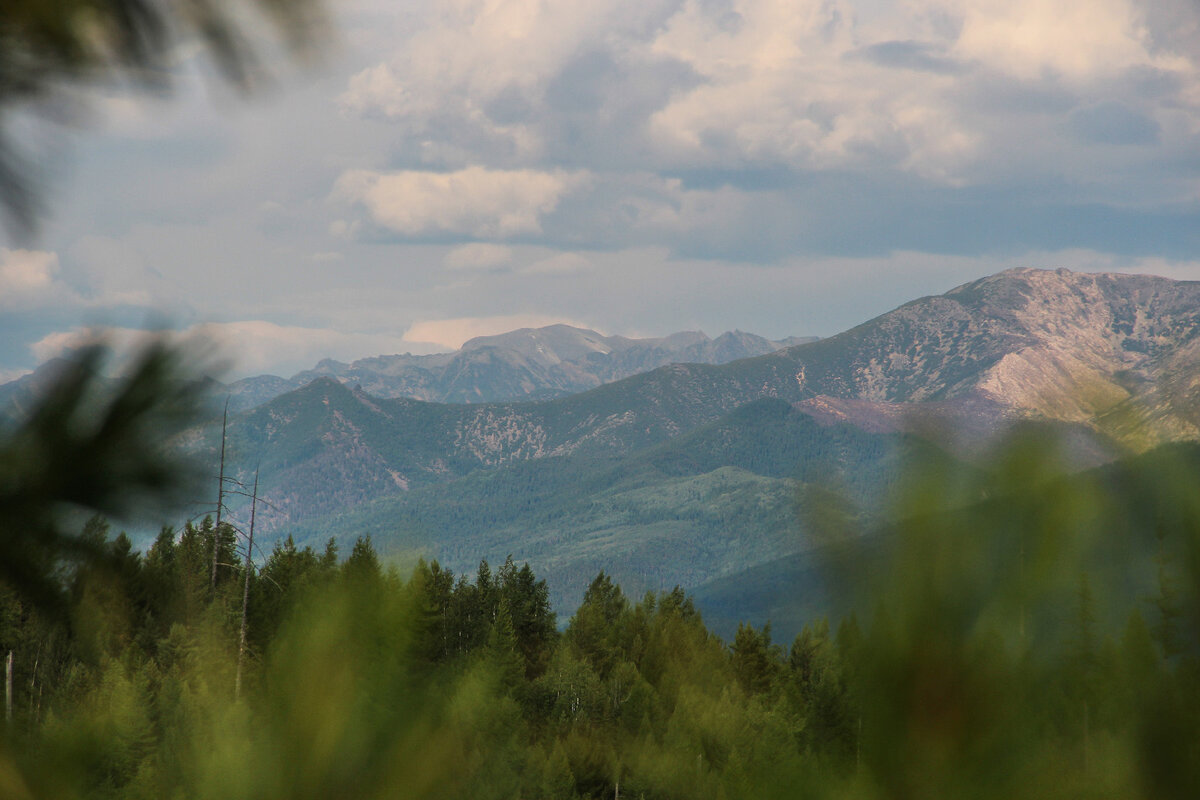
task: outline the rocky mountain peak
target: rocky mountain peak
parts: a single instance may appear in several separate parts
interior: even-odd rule
[[[620,347],[620,342],[589,329],[577,328],[563,324],[559,324],[536,329],[526,328],[496,335],[476,337],[463,344],[460,351],[468,352],[489,347],[508,350],[543,364],[554,364],[564,361],[575,361],[591,353],[600,353],[605,355]]]
[[[941,295],[919,299],[815,346],[817,358],[805,370],[806,380],[831,396],[890,402],[914,402],[978,396],[1031,415],[1075,422],[1090,422],[1117,409],[1137,405],[1152,416],[1163,413],[1167,401],[1154,399],[1169,372],[1187,373],[1184,363],[1200,365],[1188,346],[1200,331],[1200,284],[1151,276],[1030,269],[1014,269],[967,283]]]

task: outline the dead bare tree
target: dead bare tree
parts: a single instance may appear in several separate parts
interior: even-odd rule
[[[223,416],[219,466],[218,495],[216,511],[216,521],[213,540],[213,551],[211,575],[211,589],[215,594],[218,563],[219,547],[221,533],[222,515],[224,504],[225,474],[224,475],[227,423],[229,398],[227,396]]]
[[[250,576],[253,566],[252,562],[256,509],[258,498],[257,494],[259,473],[256,469],[252,498],[251,515],[244,567],[243,603],[242,610],[239,648],[235,684],[235,698],[240,698],[243,667],[246,645],[247,623]]]

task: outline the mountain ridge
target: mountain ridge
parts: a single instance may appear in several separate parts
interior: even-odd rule
[[[918,420],[927,427],[949,422],[981,441],[1013,421],[1027,418],[1057,421],[1096,433],[1078,449],[1091,464],[1110,456],[1104,435],[1112,416],[1146,398],[1154,402],[1140,412],[1155,425],[1154,437],[1176,438],[1195,434],[1192,408],[1172,406],[1182,392],[1162,387],[1171,374],[1194,394],[1197,332],[1200,328],[1200,284],[1151,277],[1026,270],[1007,271],[956,287],[943,295],[920,298],[837,336],[719,365],[673,364],[553,400],[502,403],[440,404],[401,398],[380,398],[328,375],[236,418],[231,427],[239,448],[278,449],[285,440],[305,445],[282,445],[289,457],[267,457],[301,485],[323,484],[322,492],[336,492],[329,475],[355,475],[356,489],[347,491],[347,502],[464,476],[477,469],[494,469],[529,459],[569,456],[597,458],[618,457],[671,439],[758,399],[777,398],[820,420],[850,422],[867,430],[902,431]],[[610,346],[600,335],[571,329],[590,347]],[[302,492],[296,492],[291,506],[301,519],[309,515]],[[536,350],[538,337],[524,331],[505,336],[525,336]],[[490,342],[479,341],[473,352],[487,351]]]
[[[955,457],[969,462],[998,432],[1020,420],[1038,422],[1069,443],[1071,463],[1086,467],[1164,440],[1196,438],[1200,390],[1200,284],[1155,277],[1018,269],[962,284],[941,295],[919,298],[835,336],[721,364],[675,363],[555,399],[465,405],[380,397],[340,375],[320,374],[304,386],[230,417],[227,473],[248,481],[250,463],[262,466],[260,525],[266,537],[303,530],[308,537],[373,535],[384,549],[427,536],[431,555],[465,563],[473,550],[527,546],[527,556],[577,579],[600,565],[627,549],[654,558],[655,565],[625,576],[639,586],[659,580],[708,581],[806,545],[782,535],[795,520],[792,498],[810,477],[855,473],[858,497],[878,497],[902,467],[891,448],[904,438],[932,438]],[[511,331],[503,351],[537,368],[609,357],[626,343],[581,329]],[[180,446],[214,465],[220,441],[219,416],[181,436]],[[473,358],[502,351],[487,336],[466,349]],[[779,461],[756,455],[782,452],[797,462],[795,475],[781,471]],[[561,355],[544,337],[568,336]],[[707,342],[680,336],[676,344],[713,346]],[[711,557],[712,564],[681,563]]]
[[[678,362],[721,363],[770,352],[802,342],[815,341],[817,337],[790,337],[777,341],[740,331],[725,332],[714,339],[699,331],[680,332],[656,339],[604,335],[592,330],[559,324],[538,328],[526,328],[468,340],[456,352],[414,356],[410,354],[373,356],[348,363],[327,359],[289,379],[266,375],[242,379],[228,386],[233,410],[246,410],[324,376],[386,398],[407,397],[435,402],[470,403],[549,399],[579,392],[664,365]]]

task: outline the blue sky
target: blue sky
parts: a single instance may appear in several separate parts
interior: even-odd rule
[[[17,376],[100,326],[128,329],[163,323],[217,340],[235,362],[229,376],[266,372],[288,375],[329,355],[341,359],[452,348],[469,336],[562,321],[629,336],[740,328],[773,337],[835,333],[902,303],[1011,266],[1145,272],[1200,280],[1200,10],[1192,0],[896,0],[575,0],[555,4],[530,0],[347,0],[329,4],[336,30],[317,65],[277,64],[275,85],[244,100],[202,78],[203,57],[182,47],[176,90],[170,98],[148,98],[112,88],[92,92],[86,125],[69,129],[39,123],[26,141],[43,161],[50,212],[34,240],[0,242],[0,378]]]

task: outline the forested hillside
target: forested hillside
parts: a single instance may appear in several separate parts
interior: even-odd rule
[[[472,568],[481,556],[498,561],[511,552],[545,570],[555,607],[570,609],[578,602],[577,588],[603,568],[636,594],[677,585],[694,586],[820,543],[803,523],[807,512],[804,485],[834,483],[865,516],[882,503],[913,440],[900,434],[870,434],[848,425],[823,426],[783,401],[764,400],[748,404],[715,422],[668,441],[616,459],[571,455],[527,460],[501,470],[477,471],[461,478],[390,495],[348,511],[287,527],[296,540],[316,546],[339,531],[369,533],[395,556],[426,554],[459,571]]]
[[[1054,452],[1037,442],[1015,441],[998,457],[987,502],[964,508],[982,484],[929,467],[912,477],[904,520],[864,550],[855,542],[821,569],[842,587],[838,617],[813,616],[794,640],[774,641],[770,629],[740,625],[728,641],[717,638],[681,588],[630,597],[603,571],[578,588],[582,602],[563,628],[557,627],[545,580],[511,559],[458,575],[431,561],[403,574],[381,564],[369,540],[360,539],[343,561],[332,542],[322,549],[279,543],[245,585],[233,529],[216,530],[211,520],[162,533],[144,556],[97,518],[81,534],[100,555],[65,575],[69,612],[59,615],[9,587],[2,596],[0,644],[14,654],[11,710],[0,755],[10,797],[451,797],[542,798],[847,797],[1182,797],[1200,788],[1193,748],[1200,732],[1200,573],[1195,536],[1200,505],[1188,494],[1195,456],[1167,451],[1109,472],[1063,480],[1050,465]],[[238,647],[243,608],[248,627],[244,657]],[[221,565],[213,585],[209,565],[214,546]],[[872,561],[868,570],[853,569],[855,554]]]

